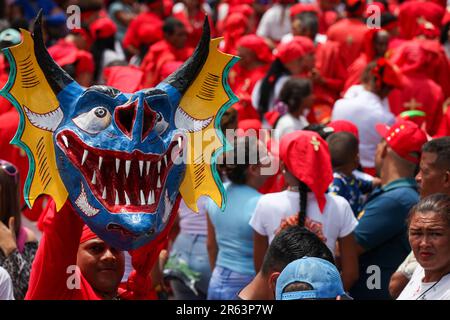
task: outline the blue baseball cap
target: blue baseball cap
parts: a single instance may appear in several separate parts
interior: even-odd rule
[[[341,296],[344,299],[351,299],[344,291],[339,271],[333,264],[326,260],[314,257],[303,257],[288,264],[283,270],[277,279],[276,288],[276,300],[291,300],[314,299],[336,299],[337,296]],[[297,282],[308,283],[312,288],[311,290],[287,292],[283,293],[284,289],[289,285]]]

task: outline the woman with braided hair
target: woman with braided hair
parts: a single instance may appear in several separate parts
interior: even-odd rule
[[[280,152],[281,168],[288,187],[285,191],[262,195],[258,202],[250,223],[254,230],[254,256],[256,271],[261,267],[263,257],[269,244],[279,229],[287,224],[297,224],[305,227],[317,234],[335,255],[340,265],[344,285],[347,291],[358,277],[358,262],[355,249],[355,241],[353,235],[353,231],[357,223],[350,206],[344,198],[326,193],[328,187],[332,180],[332,173],[331,162],[327,143],[316,132],[300,130],[286,135],[280,140]],[[338,241],[339,251],[336,245]]]

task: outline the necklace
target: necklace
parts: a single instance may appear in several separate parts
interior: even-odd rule
[[[437,286],[442,279],[449,274],[450,274],[450,273],[446,273],[448,274],[445,274],[436,282],[429,288],[417,297],[416,300],[423,300],[425,299],[420,299],[424,297],[427,292],[428,292],[436,286]]]

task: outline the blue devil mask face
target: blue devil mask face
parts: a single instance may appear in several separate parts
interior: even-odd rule
[[[110,87],[102,86],[82,87],[55,63],[46,50],[42,40],[40,20],[38,16],[32,37],[28,31],[21,30],[24,40],[19,46],[10,48],[5,51],[11,65],[10,80],[0,93],[11,101],[20,113],[21,121],[18,131],[13,141],[27,152],[30,162],[30,170],[24,192],[27,201],[30,206],[39,194],[45,193],[52,196],[59,210],[68,198],[72,206],[94,232],[113,246],[127,250],[137,248],[149,242],[165,229],[170,218],[174,214],[173,209],[181,194],[190,208],[196,210],[196,199],[203,194],[209,195],[217,203],[222,206],[224,202],[221,185],[213,161],[207,166],[187,154],[194,149],[190,142],[192,134],[210,128],[217,132],[216,141],[222,142],[209,155],[213,160],[225,141],[222,134],[218,131],[221,115],[235,100],[224,79],[229,69],[235,62],[235,58],[210,49],[219,42],[210,41],[209,26],[205,19],[204,33],[195,53],[175,72],[155,88],[143,90],[132,94],[126,94]]]

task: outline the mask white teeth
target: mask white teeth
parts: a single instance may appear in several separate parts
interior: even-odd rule
[[[64,135],[62,135],[62,139],[66,148],[70,147],[69,146],[68,140],[66,136]]]
[[[178,140],[178,148],[181,149],[182,149],[182,138],[180,137],[179,136],[177,142]]]
[[[115,190],[115,205],[119,205],[119,197],[118,192],[119,191]]]
[[[100,156],[99,159],[98,168],[100,172],[102,164],[103,160],[103,157]]]
[[[165,166],[167,167],[167,155],[163,155],[165,156],[163,157]]]
[[[146,205],[145,196],[143,190],[140,190],[140,195],[141,205],[144,206]]]
[[[157,184],[157,188],[161,188],[161,184],[160,177],[158,174]]]
[[[82,157],[81,165],[82,165],[84,164],[86,160],[88,155],[88,151],[86,150],[85,149]]]
[[[106,199],[107,194],[106,193],[106,187],[104,187],[102,195],[102,199]]]
[[[157,164],[158,175],[159,173],[160,175],[161,162],[160,160]]]
[[[131,162],[130,160],[126,160],[125,167],[126,173],[126,177],[127,179],[129,174]]]
[[[130,200],[125,190],[124,193],[126,205],[130,205]]]
[[[147,198],[147,203],[148,205],[152,205],[155,201],[154,192],[152,189],[149,193],[148,200]]]
[[[116,175],[118,173],[120,166],[120,159],[117,159],[117,157],[115,162],[116,168]]]
[[[143,168],[144,161],[143,163],[143,161],[139,161],[140,176],[142,176]]]
[[[93,176],[91,182],[94,186],[96,183],[96,174],[94,170]]]
[[[151,162],[150,161],[146,161],[146,175],[150,174],[149,173]]]

